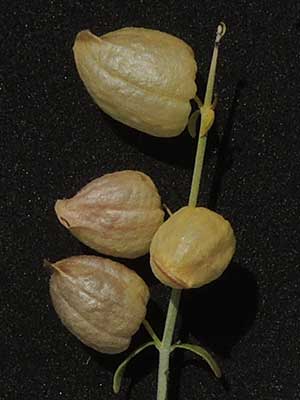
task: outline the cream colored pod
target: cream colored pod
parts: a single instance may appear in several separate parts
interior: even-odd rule
[[[131,170],[126,170],[107,174],[92,181],[84,187],[73,198],[56,201],[55,210],[60,222],[79,240],[91,248],[103,254],[118,257],[135,258],[148,253],[151,241],[156,231],[163,222],[164,215],[159,194],[152,180],[142,172]]]
[[[98,106],[105,112],[115,119],[131,127],[154,136],[165,137],[178,136],[186,127],[191,109],[190,100],[195,97],[197,88],[195,82],[197,67],[192,48],[183,41],[169,34],[155,30],[129,27],[121,29],[98,37],[87,30],[81,32],[77,35],[73,49],[76,65],[80,76],[88,91]]]
[[[152,241],[150,251],[150,261],[152,270],[154,274],[162,283],[173,288],[187,289],[200,287],[218,278],[224,271],[230,262],[235,250],[236,240],[232,229],[230,223],[220,215],[206,208],[189,206],[182,208],[171,216],[157,231]]]
[[[138,330],[146,315],[146,306],[149,299],[149,291],[147,285],[136,273],[119,263],[101,257],[89,256],[74,256],[60,261],[51,265],[53,272],[50,281],[50,294],[54,308],[65,327],[83,343],[99,352],[112,354],[124,351],[129,347],[132,335]]]

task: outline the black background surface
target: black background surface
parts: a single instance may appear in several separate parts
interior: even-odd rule
[[[73,60],[72,47],[76,32],[88,28],[99,35],[125,26],[140,26],[163,30],[184,39],[195,49],[199,70],[199,94],[203,96],[216,26],[221,19],[227,23],[228,31],[221,45],[217,83],[219,98],[216,123],[210,135],[201,192],[200,203],[218,211],[231,221],[237,237],[238,245],[234,260],[222,278],[207,287],[185,293],[178,325],[181,338],[205,345],[215,354],[223,369],[225,378],[222,382],[215,379],[204,363],[189,354],[178,353],[172,361],[170,400],[250,399],[271,400],[300,399],[300,385],[299,208],[300,148],[299,86],[300,80],[299,63],[300,14],[296,1],[128,1],[5,1],[1,2],[0,28],[1,38],[0,90],[1,218],[0,399],[121,399],[155,399],[157,356],[152,349],[131,364],[119,397],[113,395],[111,384],[113,371],[125,355],[111,357],[97,354],[84,346],[63,328],[51,305],[48,290],[49,273],[42,267],[43,257],[54,261],[71,255],[92,253],[71,236],[57,221],[53,209],[55,199],[71,196],[91,179],[116,170],[139,169],[150,175],[157,185],[164,200],[173,211],[187,203],[196,143],[186,133],[172,140],[156,139],[136,132],[105,116],[91,100],[78,76]],[[129,264],[150,284],[152,296],[148,318],[161,334],[169,293],[151,274],[147,256]],[[132,347],[149,339],[142,328],[133,340]]]

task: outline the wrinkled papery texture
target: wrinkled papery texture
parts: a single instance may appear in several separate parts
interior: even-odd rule
[[[132,336],[139,328],[146,315],[146,306],[149,299],[149,290],[144,281],[133,271],[121,264],[101,257],[91,256],[73,256],[53,264],[53,273],[50,280],[50,293],[53,305],[59,317],[68,330],[86,345],[100,352],[112,354],[124,351],[128,348]]]
[[[169,34],[155,30],[140,28],[124,28],[98,37],[86,30],[79,33],[76,38],[73,49],[76,65],[80,76],[90,94],[98,106],[113,118],[127,125],[154,136],[167,137],[177,136],[182,132],[187,124],[191,109],[190,100],[195,97],[197,88],[195,82],[197,67],[192,48],[183,41]]]
[[[194,288],[202,286],[218,278],[224,271],[230,262],[235,250],[236,241],[230,223],[220,215],[206,208],[200,207],[192,207],[188,206],[182,208],[171,216],[158,230],[154,236],[150,249],[150,261],[153,273],[161,282],[168,286],[175,288]]]
[[[55,205],[56,214],[61,223],[79,240],[91,248],[103,254],[118,257],[135,258],[148,253],[152,239],[159,226],[163,223],[164,213],[161,207],[161,200],[156,187],[150,177],[139,171],[126,170],[107,174],[92,181],[84,187],[72,199],[58,200]]]

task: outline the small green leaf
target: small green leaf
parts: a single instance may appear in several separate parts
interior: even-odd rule
[[[145,349],[150,346],[155,345],[154,341],[152,341],[146,343],[135,350],[120,364],[116,371],[114,375],[113,382],[113,390],[115,394],[119,393],[121,385],[121,383],[126,367],[129,361]]]
[[[187,343],[182,343],[184,344],[176,344],[172,346],[172,351],[176,349],[176,348],[180,348],[191,351],[192,352],[198,355],[207,362],[217,378],[221,378],[222,374],[221,370],[217,363],[214,359],[209,352],[202,347],[200,346]]]
[[[188,122],[188,131],[191,137],[196,138],[197,134],[197,124],[200,114],[200,110],[195,110],[191,115]]]

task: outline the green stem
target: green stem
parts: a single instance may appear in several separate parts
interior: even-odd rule
[[[207,125],[205,118],[209,116],[203,111],[201,118],[201,122],[196,155],[195,160],[192,182],[189,200],[189,206],[196,206],[199,192],[200,188],[200,184],[203,166],[206,147],[207,138],[205,128]],[[226,27],[224,23],[221,23],[218,27],[213,52],[209,73],[203,107],[209,109],[212,107],[213,94],[218,54],[219,44],[221,39],[224,35],[226,31]]]
[[[157,400],[167,400],[167,392],[169,364],[173,335],[181,297],[182,290],[178,289],[172,289],[165,325],[163,337],[159,351],[159,368],[158,377]],[[206,136],[201,137],[199,136],[194,169],[194,175],[191,187],[189,205],[191,206],[195,206],[197,201],[199,187],[206,145]]]
[[[197,203],[200,185],[201,179],[205,153],[207,140],[207,136],[201,136],[199,135],[196,155],[195,160],[193,176],[189,199],[189,206],[193,206],[195,207]],[[200,129],[201,131],[201,126]]]
[[[161,345],[159,352],[159,368],[158,379],[157,396],[157,400],[167,400],[167,390],[169,367],[169,362],[171,350],[173,335],[180,301],[181,295],[181,290],[177,289],[172,289],[165,325],[163,337]]]
[[[182,289],[172,289],[165,324],[163,338],[159,350],[159,362],[158,377],[157,400],[167,400],[167,395],[169,368],[169,363],[174,330],[179,307]],[[196,207],[199,191],[202,171],[206,146],[206,141],[207,128],[205,133],[205,126],[207,126],[207,122],[203,116],[201,122],[194,168],[189,200],[189,206]],[[209,74],[206,91],[204,105],[205,107],[210,108],[213,96],[214,85],[219,44],[220,40],[225,33],[226,29],[225,24],[221,23],[218,27]]]

